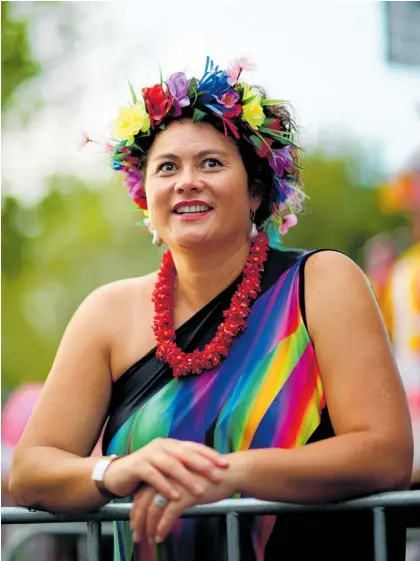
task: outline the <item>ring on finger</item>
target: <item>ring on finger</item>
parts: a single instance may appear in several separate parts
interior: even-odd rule
[[[166,497],[159,493],[157,493],[154,498],[154,501],[153,501],[155,505],[162,509],[167,508],[165,507],[169,504],[169,500]]]

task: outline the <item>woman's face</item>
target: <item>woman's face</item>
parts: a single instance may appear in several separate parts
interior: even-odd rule
[[[236,143],[207,123],[193,123],[189,118],[169,125],[166,130],[159,134],[153,144],[149,154],[145,178],[145,184],[148,206],[152,225],[163,240],[170,246],[192,247],[198,244],[211,245],[215,243],[232,242],[240,244],[246,241],[250,226],[250,211],[258,208],[259,200],[250,195],[248,189],[247,174]]]

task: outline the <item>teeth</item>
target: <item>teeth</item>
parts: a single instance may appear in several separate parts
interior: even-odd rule
[[[205,212],[211,209],[212,208],[206,205],[184,205],[175,209],[175,213],[182,214],[186,213],[190,213]]]

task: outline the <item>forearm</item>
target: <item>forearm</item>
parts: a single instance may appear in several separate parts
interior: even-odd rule
[[[15,503],[19,505],[36,507],[55,512],[61,512],[79,510],[93,510],[102,506],[107,502],[98,491],[95,484],[91,479],[91,473],[98,457],[81,458],[67,452],[51,447],[34,446],[25,450],[14,458],[10,478],[10,492]]]
[[[406,467],[410,464],[409,451],[397,450],[397,445],[374,439],[370,433],[358,432],[335,437],[295,449],[257,449],[232,454],[232,467],[237,489],[242,492],[257,499],[304,503],[312,503],[341,500],[348,497],[389,490],[408,488],[410,480],[410,470]]]

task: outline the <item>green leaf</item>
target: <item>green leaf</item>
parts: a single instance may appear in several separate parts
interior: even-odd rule
[[[111,160],[114,159],[118,160],[121,159],[125,158],[128,155],[126,154],[121,153],[117,153],[112,156]]]
[[[132,84],[128,78],[127,79],[130,90],[131,95],[133,104],[136,104],[138,100],[134,89]]]
[[[283,100],[266,98],[261,100],[261,104],[262,106],[273,105],[281,105],[286,103],[286,100]]]
[[[189,88],[187,94],[191,101],[191,105],[194,106],[194,105],[197,100],[198,95],[199,95],[197,91],[197,80],[193,77],[190,81]]]
[[[194,109],[193,118],[193,123],[199,122],[201,120],[206,116],[206,113],[198,109]]]
[[[187,92],[188,97],[192,97],[192,96],[197,94],[197,82],[196,78],[192,78],[190,81],[188,92],[188,94]]]
[[[260,127],[259,131],[268,135],[277,140],[286,144],[288,144],[298,149],[300,149],[298,145],[288,138],[284,137],[282,134],[275,130],[263,127]]]
[[[305,168],[299,164],[295,162],[293,162],[293,167],[302,171],[307,171],[306,168]]]
[[[246,105],[252,102],[257,96],[256,94],[250,97],[245,100],[242,101],[242,105]]]
[[[273,124],[276,120],[277,119],[271,118],[266,118],[263,124],[264,127],[269,127],[269,125]]]
[[[250,138],[251,142],[259,149],[263,148],[262,147],[262,140],[259,136],[255,135],[251,135]]]

